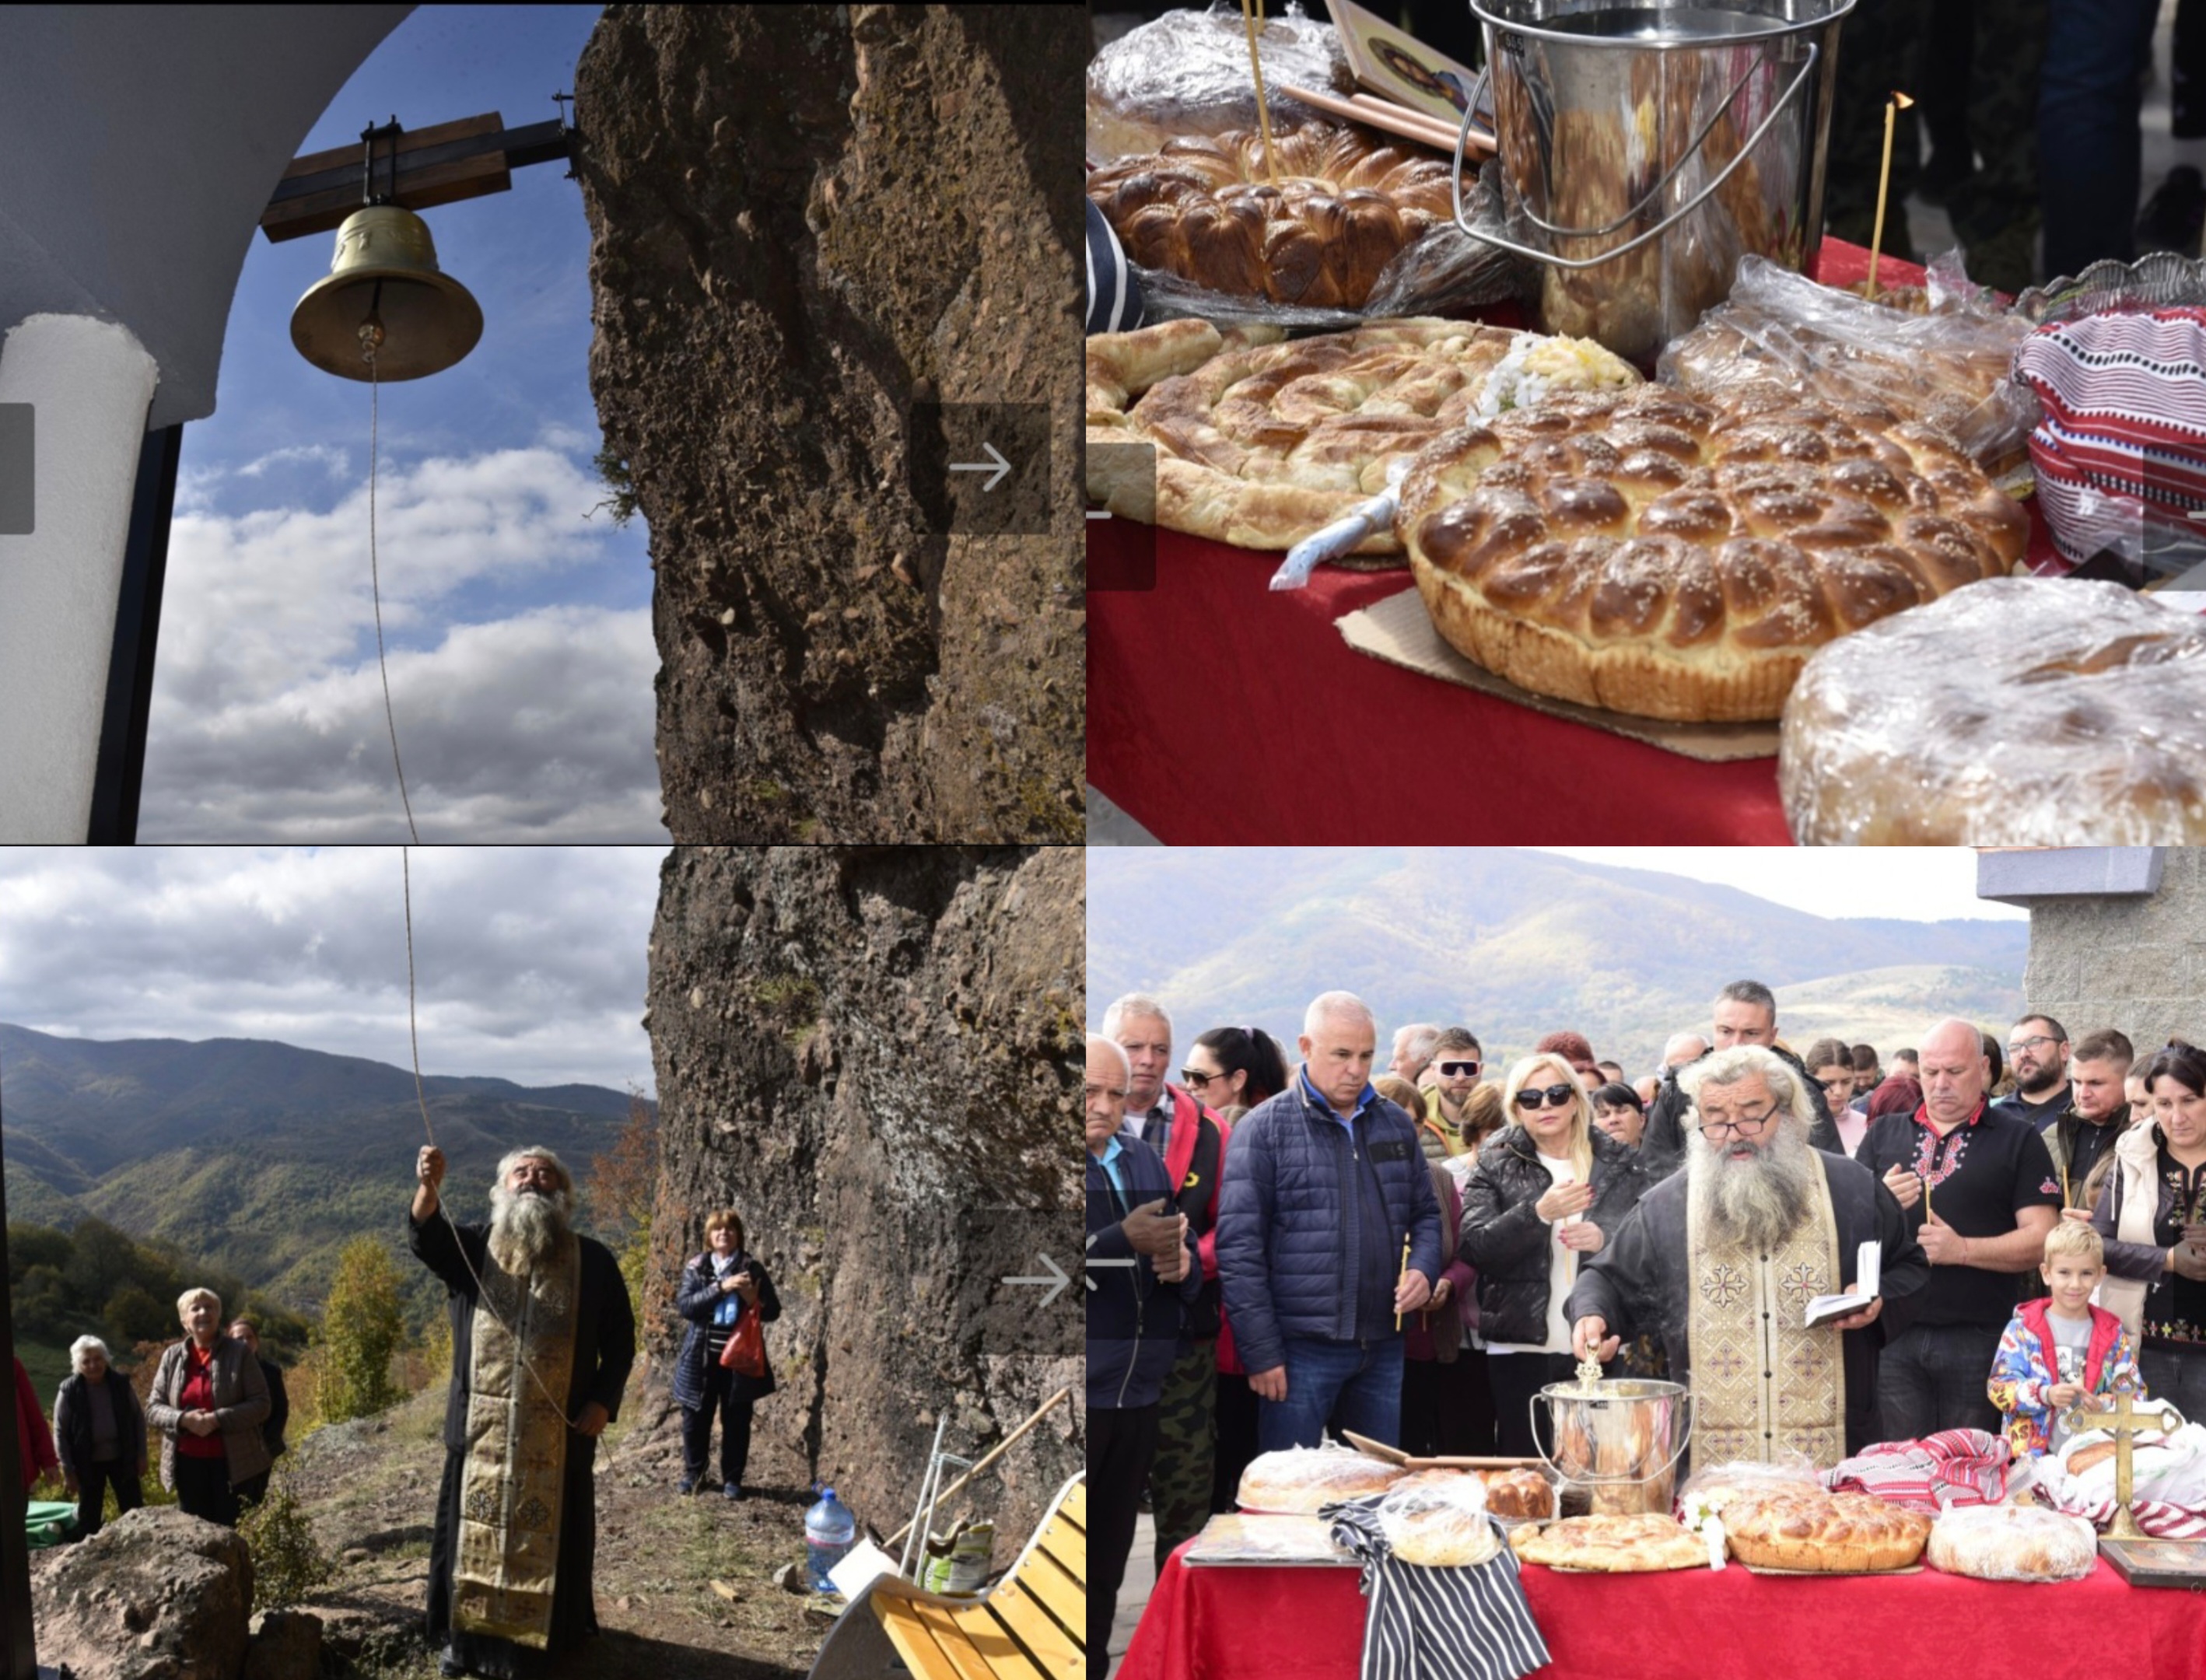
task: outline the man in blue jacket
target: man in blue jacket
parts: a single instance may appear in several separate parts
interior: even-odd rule
[[[1092,1035],[1087,1039],[1085,1090],[1088,1299],[1087,1379],[1089,1529],[1094,1538],[1088,1595],[1088,1663],[1091,1680],[1107,1674],[1109,1634],[1136,1524],[1140,1494],[1148,1480],[1157,1445],[1160,1394],[1176,1357],[1184,1303],[1193,1300],[1202,1282],[1186,1218],[1172,1206],[1172,1189],[1162,1159],[1123,1125],[1132,1066],[1123,1048],[1110,1039]]]
[[[1440,1213],[1411,1117],[1377,1094],[1369,1081],[1378,1028],[1369,1009],[1353,995],[1336,991],[1311,1003],[1298,1045],[1304,1063],[1289,1089],[1257,1107],[1237,1123],[1226,1163],[1215,1248],[1230,1321],[1259,1407],[1259,1444],[1263,1451],[1317,1445],[1330,1417],[1348,1430],[1398,1445],[1403,1345],[1399,1318],[1425,1303],[1440,1263]]]

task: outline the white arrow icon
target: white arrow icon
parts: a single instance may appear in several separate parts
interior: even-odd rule
[[[951,463],[949,471],[971,471],[989,473],[990,476],[981,485],[984,492],[993,490],[1010,469],[1010,464],[991,443],[984,440],[982,447],[993,463],[993,471],[989,462],[975,463]]]
[[[1048,1291],[1041,1299],[1039,1305],[1046,1308],[1061,1293],[1070,1282],[1069,1276],[1046,1254],[1038,1254],[1037,1258],[1047,1276],[1007,1277],[1002,1280],[1010,1284],[1050,1284]]]

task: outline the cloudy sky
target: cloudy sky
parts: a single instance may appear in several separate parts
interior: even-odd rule
[[[1781,905],[1827,917],[1862,916],[1917,920],[1954,919],[2028,920],[2027,909],[1975,897],[1976,854],[1971,848],[1535,848],[1604,865],[1653,870],[1732,886]]]
[[[622,530],[591,509],[609,494],[591,465],[601,440],[587,384],[589,240],[577,184],[548,164],[514,171],[512,190],[426,211],[441,267],[468,286],[483,308],[485,335],[467,360],[442,375],[387,387],[381,395],[377,526],[391,694],[415,817],[425,843],[531,841],[664,842],[655,760],[647,531],[640,515]],[[215,415],[185,429],[139,830],[141,840],[386,843],[406,838],[382,707],[368,579],[369,388],[311,368],[288,337],[292,306],[329,269],[333,233],[272,244],[256,235],[230,315]],[[593,6],[421,7],[369,57],[298,147],[301,153],[355,143],[361,128],[391,117],[419,128],[493,110],[515,128],[553,117],[600,9]]]
[[[63,1035],[99,1039],[251,1037],[408,1066],[404,903],[399,848],[0,848],[0,1022]],[[648,1040],[640,1023],[646,999],[647,946],[665,847],[425,848],[411,855],[422,1067],[426,1074],[502,1076],[532,1087],[572,1081],[653,1091]]]

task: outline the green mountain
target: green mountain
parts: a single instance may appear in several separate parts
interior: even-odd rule
[[[1779,992],[1780,1033],[1798,1049],[1825,1032],[1890,1049],[1911,1043],[1941,1014],[1960,1013],[1999,1032],[2019,1009],[2028,924],[1982,919],[1921,923],[1863,914],[1813,915],[1721,885],[1515,849],[1097,849],[1088,853],[1089,1019],[1095,1025],[1111,998],[1134,989],[1154,993],[1173,1011],[1181,1049],[1201,1030],[1219,1024],[1261,1025],[1291,1050],[1305,1004],[1325,989],[1349,989],[1369,1002],[1386,1030],[1408,1021],[1464,1023],[1478,1033],[1491,1060],[1519,1055],[1548,1031],[1572,1028],[1635,1074],[1652,1069],[1670,1033],[1707,1025],[1709,999],[1724,982],[1751,975]],[[1832,906],[1833,912],[1875,910],[1868,903]]]
[[[371,1230],[396,1243],[424,1125],[411,1070],[265,1040],[98,1040],[64,1039],[0,1024],[0,1152],[9,1220],[69,1227],[91,1214],[135,1236],[163,1238],[300,1309],[319,1307],[339,1248],[355,1233]],[[627,1093],[583,1084],[529,1089],[501,1079],[432,1076],[423,1081],[431,1128],[450,1160],[450,1202],[456,1218],[480,1217],[497,1159],[521,1144],[551,1147],[586,1182],[592,1157],[608,1150],[629,1111]]]

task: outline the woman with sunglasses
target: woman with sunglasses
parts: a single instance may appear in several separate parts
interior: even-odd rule
[[[1596,1253],[1637,1200],[1643,1185],[1636,1153],[1593,1126],[1588,1093],[1567,1060],[1547,1052],[1521,1060],[1511,1069],[1502,1094],[1509,1124],[1482,1150],[1464,1200],[1460,1252],[1476,1270],[1481,1333],[1486,1343],[1501,1455],[1529,1457],[1535,1446],[1530,1397],[1547,1384],[1568,1379],[1573,1373],[1570,1328],[1561,1312],[1581,1259]],[[1550,1448],[1543,1424],[1539,1445]]]
[[[1216,1112],[1228,1129],[1246,1112],[1285,1088],[1288,1077],[1280,1048],[1268,1034],[1254,1027],[1223,1027],[1203,1033],[1194,1041],[1180,1075],[1186,1089]],[[1248,1384],[1221,1302],[1214,1406],[1215,1430],[1212,1510],[1223,1514],[1237,1510],[1237,1487],[1243,1470],[1257,1453],[1257,1401]]]
[[[1279,1045],[1261,1029],[1247,1027],[1225,1027],[1208,1030],[1195,1040],[1180,1075],[1187,1089],[1228,1123],[1285,1088],[1288,1079]]]

